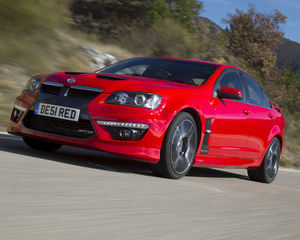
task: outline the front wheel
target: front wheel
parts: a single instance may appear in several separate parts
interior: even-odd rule
[[[194,162],[197,146],[198,140],[196,123],[191,115],[185,112],[181,112],[174,118],[168,129],[162,146],[161,153],[161,157],[160,161],[156,164],[152,164],[151,168],[154,174],[165,177],[175,179],[181,178],[187,174],[191,167]]]
[[[50,152],[58,150],[62,145],[50,142],[48,142],[41,140],[33,138],[23,137],[23,141],[30,147],[37,150],[47,151]]]
[[[248,175],[251,180],[257,181],[265,183],[271,183],[275,178],[277,174],[279,166],[280,159],[281,147],[279,140],[275,137],[270,144],[265,155],[262,163],[260,167],[256,169],[252,170],[248,170]]]

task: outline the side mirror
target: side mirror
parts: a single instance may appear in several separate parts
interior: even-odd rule
[[[276,111],[282,114],[282,110],[278,107],[274,107]]]
[[[217,96],[220,98],[237,99],[242,99],[242,94],[240,90],[234,88],[226,87],[222,87],[222,88],[218,93],[217,91]]]

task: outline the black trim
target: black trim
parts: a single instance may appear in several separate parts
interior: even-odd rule
[[[75,75],[86,74],[90,74],[86,72],[65,72],[65,75]]]
[[[207,155],[209,150],[209,146],[207,145],[208,143],[209,138],[209,134],[213,132],[210,131],[211,124],[211,120],[213,119],[209,118],[206,121],[205,131],[204,138],[200,152],[200,154],[202,154]]]
[[[200,154],[205,155],[207,155],[209,150],[209,146],[202,146],[201,151],[200,149]]]
[[[65,96],[66,92],[72,88],[64,87],[60,91],[59,95],[52,95],[44,92],[40,90],[36,99],[30,107],[27,112],[22,121],[24,128],[34,131],[53,135],[75,139],[87,140],[92,138],[97,134],[87,108],[88,104],[95,98],[73,98]],[[36,115],[34,113],[37,102],[73,108],[80,109],[80,115],[78,121],[76,122],[51,117]],[[102,93],[97,92],[93,92],[98,95]],[[84,92],[94,93],[90,91],[86,91]]]
[[[127,78],[114,76],[106,75],[102,75],[98,73],[96,76],[96,78],[104,79],[111,80],[129,80]]]

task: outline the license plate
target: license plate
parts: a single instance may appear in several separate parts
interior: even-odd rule
[[[73,121],[78,121],[80,113],[80,109],[71,108],[60,106],[50,104],[38,103],[37,102],[35,109],[35,114],[40,115],[57,118]]]

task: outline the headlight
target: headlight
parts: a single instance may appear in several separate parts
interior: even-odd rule
[[[162,99],[162,97],[156,94],[147,93],[133,92],[129,92],[125,91],[127,92],[116,92],[111,94],[105,101],[105,103],[106,103],[131,106],[138,107],[153,109],[157,109]]]
[[[32,92],[35,92],[38,87],[40,83],[40,80],[36,78],[31,78],[26,85],[24,90]]]

